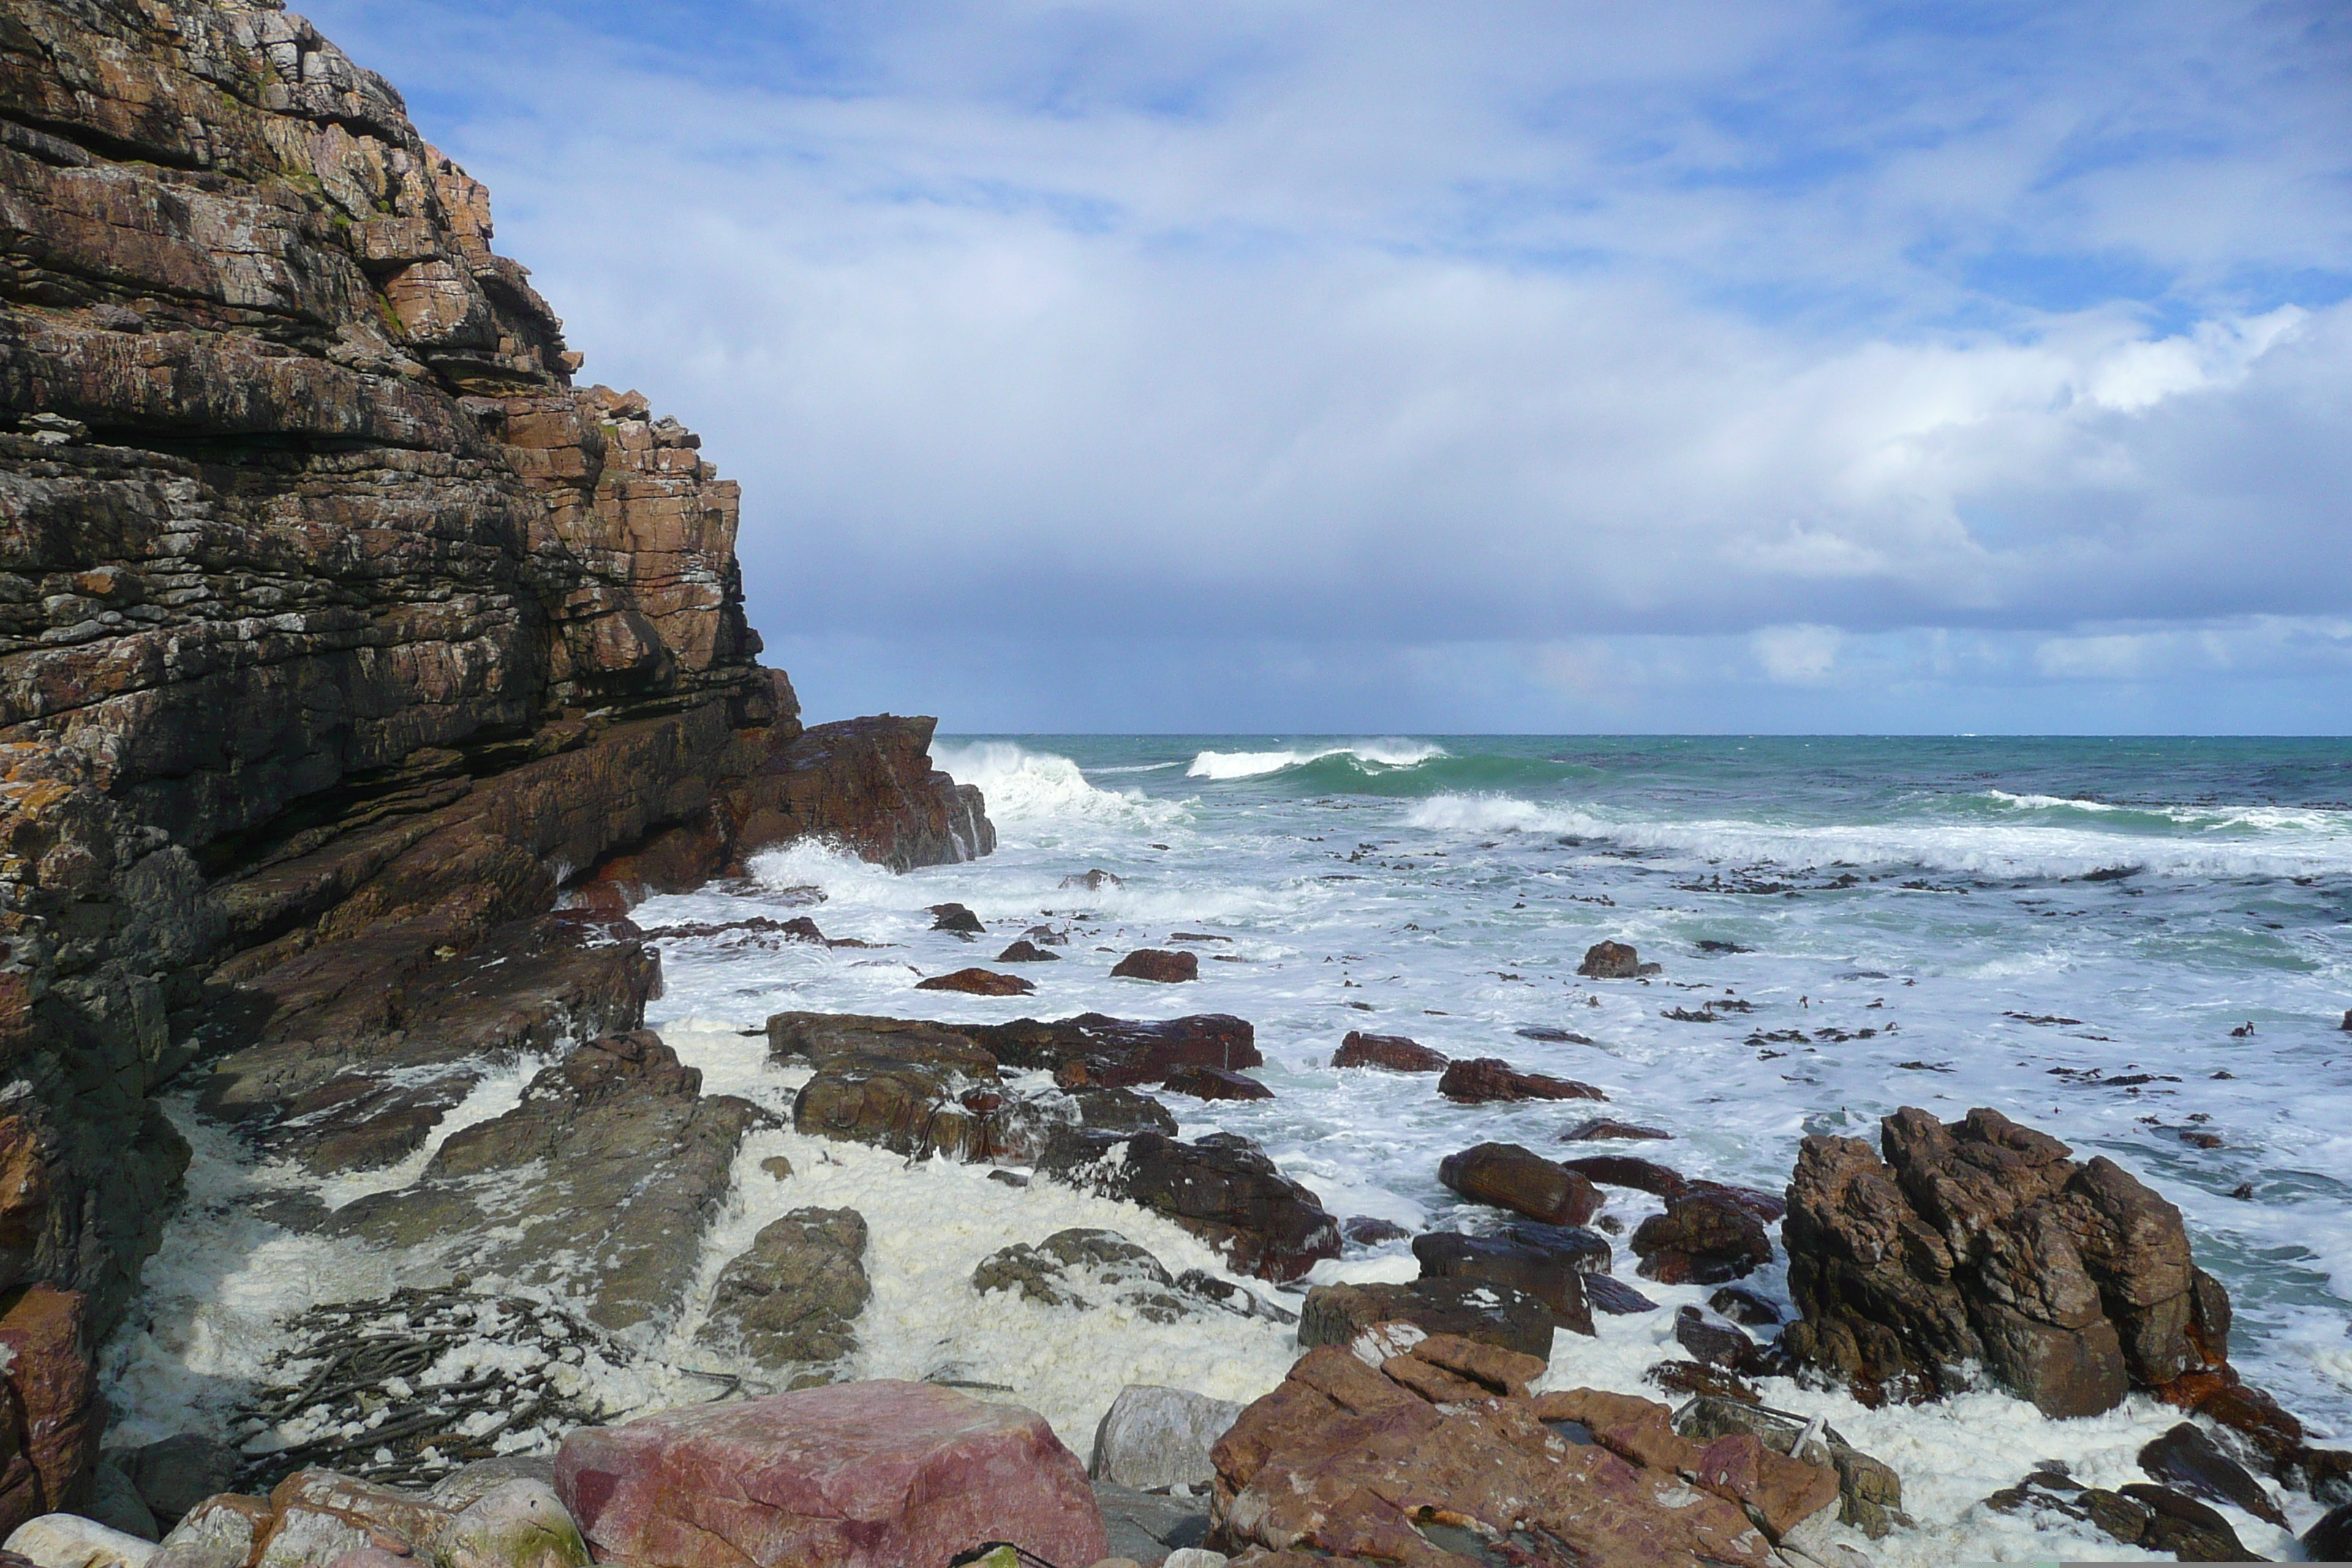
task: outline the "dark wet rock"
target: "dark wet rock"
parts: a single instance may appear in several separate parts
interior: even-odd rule
[[[982,933],[987,928],[974,912],[961,903],[949,902],[929,907],[928,911],[934,916],[931,931],[971,936]]]
[[[1665,1392],[1686,1397],[1712,1397],[1749,1405],[1761,1405],[1761,1394],[1733,1370],[1694,1360],[1671,1360],[1652,1365],[1643,1374],[1644,1380]]]
[[[160,1528],[167,1531],[205,1499],[231,1490],[245,1460],[235,1448],[201,1434],[186,1433],[111,1454]]]
[[[1709,1298],[1708,1307],[1735,1322],[1748,1326],[1774,1326],[1782,1322],[1782,1312],[1775,1303],[1751,1290],[1738,1286],[1727,1286],[1715,1291]]]
[[[750,1249],[726,1265],[718,1280],[701,1339],[736,1347],[759,1365],[769,1368],[837,1365],[856,1348],[856,1323],[872,1291],[863,1263],[868,1233],[863,1216],[851,1209],[798,1208],[761,1228]],[[833,1380],[821,1371],[794,1379],[794,1386]]]
[[[2333,1509],[2312,1525],[2300,1539],[2308,1560],[2315,1562],[2352,1562],[2352,1503],[2345,1503]],[[2352,1027],[2352,1015],[2347,1015],[2347,1027]]]
[[[1058,961],[1061,955],[1046,950],[1027,939],[1024,938],[1015,941],[996,956],[996,963],[1032,963]]]
[[[1010,1169],[998,1168],[987,1172],[987,1179],[994,1183],[1014,1188],[1026,1188],[1030,1184],[1030,1176]]]
[[[972,1273],[972,1289],[982,1293],[1010,1289],[1036,1303],[1087,1309],[1105,1301],[1116,1301],[1150,1321],[1168,1324],[1186,1316],[1190,1308],[1176,1293],[1176,1279],[1150,1251],[1113,1231],[1081,1227],[1058,1231],[1036,1245],[1018,1243],[984,1258]]]
[[[726,1194],[736,1149],[746,1131],[766,1121],[766,1113],[740,1098],[700,1094],[700,1075],[649,1030],[594,1039],[533,1077],[514,1110],[450,1135],[415,1186],[363,1197],[334,1213],[329,1230],[383,1245],[431,1249],[448,1265],[498,1273],[529,1285],[577,1291],[588,1299],[587,1315],[603,1328],[622,1329],[666,1316],[680,1305],[693,1277],[704,1226]],[[544,1171],[530,1180],[474,1180]]]
[[[1750,952],[1755,950],[1727,941],[1713,939],[1702,939],[1695,945],[1699,952],[1711,955],[1721,955]]]
[[[1607,1098],[1601,1090],[1581,1083],[1518,1069],[1497,1058],[1454,1059],[1444,1070],[1438,1089],[1445,1098],[1465,1103],[1581,1099],[1600,1100]]]
[[[1679,1310],[1674,1331],[1677,1342],[1696,1361],[1721,1367],[1736,1367],[1754,1348],[1754,1342],[1738,1328],[1709,1321],[1698,1308],[1686,1304]]]
[[[1051,1124],[1039,1108],[993,1093],[1000,1079],[994,1058],[963,1029],[925,1021],[848,1015],[790,1013],[772,1016],[767,1025],[771,1053],[780,1059],[805,1059],[818,1069],[794,1098],[793,1124],[803,1134],[873,1143],[918,1159],[940,1152],[968,1162],[1034,1157]],[[984,1097],[969,1104],[964,1097],[977,1087]]]
[[[2226,1362],[2227,1293],[2193,1265],[2179,1210],[2103,1156],[2079,1165],[2058,1141],[1981,1108],[1948,1126],[1924,1110],[1906,1109],[1883,1121],[1884,1158],[1855,1140],[1808,1137],[1801,1147],[1784,1237],[1790,1252],[1790,1289],[1803,1317],[1785,1340],[1793,1353],[1865,1389],[1935,1394],[1955,1387],[1971,1361],[2053,1416],[2112,1409],[2132,1384],[2157,1387]]]
[[[1515,1289],[1544,1303],[1560,1327],[1590,1336],[1595,1333],[1591,1309],[1584,1297],[1584,1273],[1556,1254],[1503,1237],[1476,1237],[1448,1232],[1433,1232],[1415,1237],[1412,1247],[1424,1278],[1487,1282]]]
[[[1374,1068],[1403,1073],[1443,1072],[1450,1061],[1446,1056],[1405,1037],[1350,1031],[1332,1058],[1332,1068]]]
[[[1832,1428],[1825,1427],[1801,1454],[1796,1447],[1810,1424],[1803,1418],[1741,1400],[1703,1395],[1692,1399],[1674,1415],[1675,1431],[1702,1444],[1739,1432],[1750,1433],[1776,1452],[1833,1468],[1839,1477],[1841,1522],[1861,1530],[1872,1539],[1881,1539],[1894,1529],[1912,1523],[1903,1512],[1901,1480],[1890,1466],[1852,1447]]]
[[[1059,889],[1068,890],[1101,891],[1107,888],[1117,888],[1124,886],[1123,879],[1114,874],[1100,868],[1093,868],[1084,874],[1064,876],[1058,884]]]
[[[1743,1277],[1771,1259],[1771,1246],[1763,1223],[1752,1208],[1718,1189],[1703,1187],[1669,1200],[1664,1213],[1645,1218],[1629,1243],[1641,1259],[1637,1272],[1664,1284],[1716,1284]]]
[[[1298,1278],[1323,1258],[1337,1257],[1342,1246],[1339,1226],[1307,1189],[1284,1176],[1255,1143],[1235,1134],[1214,1132],[1188,1144],[1155,1131],[1121,1137],[1076,1130],[1054,1137],[1037,1163],[1040,1173],[1076,1187],[1151,1208],[1216,1247],[1236,1270],[1279,1281]]]
[[[1617,1140],[1671,1140],[1674,1135],[1664,1131],[1604,1117],[1585,1119],[1561,1133],[1559,1141],[1565,1142]]]
[[[1562,1163],[1597,1184],[1626,1187],[1671,1200],[1688,1190],[1691,1184],[1679,1173],[1662,1164],[1627,1155],[1591,1155],[1567,1160]]]
[[[1410,1322],[1430,1335],[1454,1335],[1549,1360],[1557,1318],[1541,1300],[1517,1289],[1470,1279],[1425,1278],[1407,1283],[1317,1286],[1310,1289],[1301,1313],[1297,1342],[1301,1348],[1347,1344],[1365,1330],[1388,1321]]]
[[[1593,1229],[1520,1219],[1505,1223],[1497,1234],[1507,1240],[1541,1251],[1560,1260],[1565,1266],[1587,1274],[1606,1273],[1612,1265],[1613,1252],[1608,1238]]]
[[[1408,1228],[1394,1222],[1374,1216],[1358,1215],[1344,1219],[1340,1226],[1346,1241],[1368,1247],[1409,1238],[1412,1234]]]
[[[1517,1028],[1513,1032],[1520,1037],[1545,1043],[1562,1043],[1591,1047],[1595,1043],[1591,1037],[1580,1033],[1549,1026],[1529,1026]]]
[[[1601,1196],[1588,1180],[1519,1145],[1486,1142],[1443,1158],[1437,1173],[1441,1183],[1467,1200],[1507,1209],[1548,1225],[1580,1226],[1591,1220],[1601,1205]]]
[[[1005,996],[1029,994],[1036,989],[1034,983],[1021,976],[1000,973],[978,967],[968,967],[952,973],[923,979],[917,984],[916,989],[950,992],[983,996]]]
[[[1199,957],[1190,951],[1139,949],[1130,952],[1115,964],[1111,972],[1111,977],[1135,979],[1161,984],[1173,984],[1195,981],[1199,978]]]
[[[2165,1402],[2210,1421],[2231,1433],[2251,1457],[2258,1458],[2273,1476],[2329,1505],[2352,1500],[2352,1453],[2312,1447],[2302,1423],[2264,1391],[2242,1382],[2233,1367],[2223,1365],[2187,1374],[2155,1391]]]
[[[2089,1521],[2114,1539],[2151,1552],[2170,1552],[2179,1561],[2233,1563],[2268,1561],[2248,1552],[2223,1515],[2186,1494],[2168,1488],[2136,1482],[2115,1490],[2084,1487],[2057,1468],[2038,1470],[2015,1486],[1984,1499],[1986,1506],[2002,1512],[2051,1515]]]
[[[2143,1447],[2137,1457],[2139,1464],[2154,1480],[2195,1496],[2231,1504],[2284,1530],[2288,1527],[2286,1516],[2259,1481],[2193,1423],[2182,1422]]]
[[[1058,1021],[1016,1020],[1004,1025],[964,1026],[961,1032],[1008,1068],[1053,1071],[1066,1089],[1118,1088],[1161,1083],[1179,1067],[1201,1064],[1235,1072],[1265,1065],[1251,1024],[1230,1015],[1198,1015],[1155,1022],[1130,1021],[1090,1013]]]
[[[1162,1086],[1169,1090],[1208,1100],[1241,1100],[1274,1099],[1274,1091],[1255,1078],[1213,1067],[1189,1065],[1172,1070]]]
[[[1630,979],[1661,973],[1661,964],[1641,963],[1634,946],[1612,941],[1605,941],[1588,949],[1577,972],[1581,976],[1599,979]]]
[[[1157,1099],[1129,1089],[1081,1088],[1068,1092],[1079,1111],[1081,1126],[1090,1131],[1125,1136],[1144,1131],[1154,1131],[1174,1137],[1178,1125],[1176,1118]]]
[[[1614,1315],[1631,1315],[1656,1310],[1658,1305],[1633,1287],[1608,1274],[1595,1273],[1587,1276],[1583,1284],[1586,1300],[1594,1310]]]

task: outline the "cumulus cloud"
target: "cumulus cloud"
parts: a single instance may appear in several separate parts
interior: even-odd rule
[[[746,485],[746,580],[763,631],[845,683],[840,706],[926,703],[920,679],[982,644],[1037,649],[996,666],[965,723],[1053,727],[1097,710],[1053,647],[1081,646],[1139,706],[1108,728],[1150,728],[1213,705],[1163,690],[1146,660],[1232,672],[1229,723],[1486,724],[1509,702],[1527,723],[1705,723],[1718,693],[1760,678],[1817,728],[1861,722],[1872,681],[1981,688],[2021,723],[2085,681],[2219,677],[2236,666],[2141,658],[2139,639],[2352,611],[2352,458],[2339,431],[2352,372],[2347,39],[2316,5],[2072,5],[1983,23],[1917,7],[1142,5],[664,6],[327,0],[320,26],[410,89],[421,121],[497,193],[502,247],[530,263],[597,376],[640,386],[706,434],[707,452]],[[2263,665],[2313,690],[2344,673],[2309,647]],[[910,696],[855,673],[905,667]]]

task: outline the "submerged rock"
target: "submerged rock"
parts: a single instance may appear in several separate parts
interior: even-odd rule
[[[1564,1142],[1613,1140],[1671,1140],[1673,1135],[1664,1131],[1607,1118],[1591,1118],[1580,1121],[1561,1133],[1559,1141]]]
[[[975,1266],[971,1287],[981,1293],[1009,1289],[1041,1304],[1088,1309],[1107,1300],[1120,1303],[1149,1321],[1169,1323],[1186,1316],[1192,1309],[1175,1294],[1176,1279],[1151,1252],[1114,1231],[1074,1226],[1054,1234],[1035,1246],[1019,1242],[992,1254]]]
[[[2281,1529],[2289,1528],[2286,1515],[2256,1479],[2221,1449],[2202,1428],[2184,1421],[2143,1447],[2137,1458],[2144,1470],[2156,1481],[2193,1495],[2231,1504]]]
[[[1166,1089],[1202,1100],[1244,1100],[1274,1099],[1274,1091],[1258,1079],[1240,1073],[1206,1066],[1184,1066],[1171,1071],[1163,1085]]]
[[[968,936],[982,933],[986,928],[978,916],[967,907],[960,903],[950,902],[930,906],[928,911],[934,916],[932,931]]]
[[[698,1334],[703,1340],[734,1345],[760,1366],[819,1368],[843,1362],[856,1350],[856,1323],[872,1292],[863,1263],[868,1231],[863,1216],[851,1208],[798,1207],[761,1229],[750,1249],[725,1265],[716,1284],[708,1320]],[[821,1371],[807,1374],[824,1381]]]
[[[1683,1175],[1659,1163],[1628,1155],[1594,1155],[1562,1161],[1563,1165],[1598,1184],[1627,1187],[1670,1200],[1689,1190],[1691,1184]]]
[[[1061,955],[1040,946],[1024,937],[1016,940],[997,955],[995,963],[1034,963],[1060,961]]]

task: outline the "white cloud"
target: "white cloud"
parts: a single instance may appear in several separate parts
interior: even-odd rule
[[[1770,679],[1783,684],[1801,685],[1817,684],[1831,676],[1844,637],[1836,628],[1823,626],[1793,625],[1760,628],[1751,639],[1757,660]]]

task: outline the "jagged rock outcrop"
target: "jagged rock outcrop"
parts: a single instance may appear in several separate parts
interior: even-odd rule
[[[676,419],[656,418],[642,395],[572,384],[580,362],[521,265],[493,252],[488,193],[416,133],[395,90],[271,0],[0,0],[0,1292],[37,1280],[84,1296],[95,1334],[118,1321],[173,1205],[188,1152],[152,1096],[199,1059],[218,1065],[205,1106],[320,1173],[387,1164],[415,1149],[486,1062],[635,1026],[659,973],[621,916],[632,898],[722,874],[767,844],[820,832],[898,867],[984,853],[993,842],[978,796],[929,766],[931,720],[884,718],[804,729],[788,680],[758,666],[734,552],[740,499]]]

